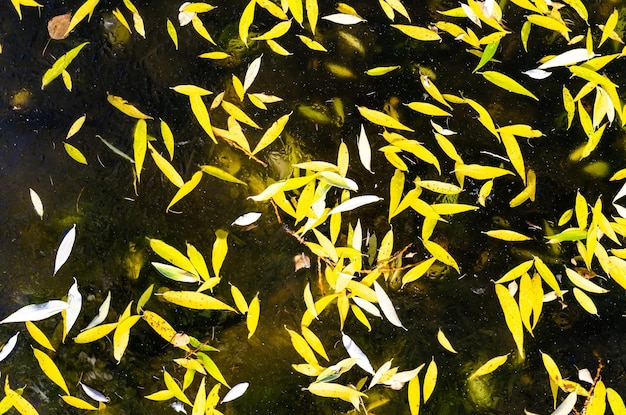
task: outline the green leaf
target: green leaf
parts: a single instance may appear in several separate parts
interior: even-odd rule
[[[78,54],[89,42],[83,42],[63,55],[54,63],[50,69],[45,72],[42,78],[42,89],[51,82],[55,79],[62,74],[62,73],[76,57]]]

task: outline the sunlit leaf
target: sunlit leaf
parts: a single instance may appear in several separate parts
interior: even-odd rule
[[[78,334],[74,339],[75,343],[89,343],[97,340],[107,335],[111,332],[117,327],[118,323],[114,322],[93,327],[85,330]]]
[[[39,196],[32,188],[29,188],[29,192],[32,204],[36,212],[40,217],[43,220],[44,209],[43,204],[40,197]]]
[[[38,349],[33,348],[33,352],[38,362],[40,367],[46,376],[61,388],[65,393],[69,395],[69,391],[64,378],[59,370],[57,366],[51,358],[44,352]]]
[[[183,186],[185,182],[180,175],[170,163],[162,156],[158,153],[150,143],[148,143],[148,148],[153,159],[155,163],[159,169],[173,184],[179,188]]]
[[[65,150],[70,157],[79,163],[86,165],[88,164],[86,158],[80,150],[74,146],[66,142],[63,143]]]
[[[282,116],[271,125],[265,132],[261,138],[252,152],[253,155],[257,153],[275,141],[282,133],[287,123],[292,112],[289,113]]]
[[[427,28],[417,26],[398,24],[393,24],[390,26],[399,30],[408,36],[414,39],[422,41],[436,41],[441,40],[440,36],[435,32]]]
[[[437,338],[439,342],[444,348],[452,353],[458,353],[451,344],[441,329],[442,328],[439,328],[437,336]]]
[[[4,344],[0,350],[0,362],[4,360],[14,349],[17,343],[18,335],[19,335],[19,331],[14,335]],[[26,322],[29,323],[31,322]]]
[[[469,380],[491,373],[499,367],[503,365],[507,360],[509,355],[498,356],[493,358],[488,361],[470,375],[468,379]],[[508,290],[507,293],[508,296]]]
[[[532,238],[512,230],[498,229],[500,230],[493,230],[482,233],[486,234],[486,235],[496,239],[500,239],[506,241],[525,241],[532,240]]]
[[[369,360],[365,354],[351,338],[344,333],[342,333],[342,342],[344,346],[350,357],[356,359],[356,364],[360,367],[365,371],[373,375],[375,372]]]
[[[193,406],[193,405],[184,393],[172,376],[166,371],[164,371],[164,378],[165,384],[168,390],[178,399],[188,405]]]
[[[510,294],[507,288],[500,284],[496,284],[495,288],[497,296],[504,314],[506,323],[510,331],[517,346],[520,357],[523,359],[525,355],[523,345],[523,325],[519,308],[513,297]]]
[[[113,95],[107,94],[107,101],[113,106],[119,110],[123,113],[131,117],[139,119],[154,119],[139,110],[133,105],[128,103],[126,100],[121,97]]]
[[[257,329],[260,316],[260,302],[258,297],[258,293],[250,302],[248,306],[247,314],[246,319],[246,325],[248,329],[248,340],[253,336]]]
[[[180,342],[180,338],[177,336],[178,332],[164,319],[156,313],[146,310],[142,314],[142,318],[153,328],[155,332],[165,340],[170,343],[177,347],[180,347],[187,350],[186,343],[184,342]]]
[[[141,170],[142,170],[148,143],[147,130],[147,125],[145,119],[139,119],[135,127],[133,137],[133,149],[135,165],[135,169],[137,177],[137,181],[140,181]]]
[[[369,121],[375,124],[380,125],[384,127],[395,129],[410,131],[414,131],[414,130],[404,125],[397,120],[386,114],[382,112],[375,110],[370,109],[362,106],[356,106],[360,114]]]
[[[193,190],[199,183],[203,175],[202,171],[198,171],[193,174],[192,178],[183,185],[179,189],[168,205],[166,211],[169,211],[170,208]]]
[[[313,394],[318,396],[332,398],[337,398],[352,403],[357,409],[360,405],[360,398],[368,396],[361,392],[360,392],[353,388],[339,384],[328,382],[315,382],[303,389],[307,390]]]
[[[423,391],[423,397],[424,403],[426,403],[434,390],[436,383],[438,371],[434,358],[433,358],[429,364],[427,368],[426,372],[424,376]]]
[[[476,164],[464,165],[466,164],[456,167],[454,171],[462,174],[465,176],[473,178],[479,180],[487,180],[499,177],[506,175],[513,174],[511,171],[502,168],[490,166],[485,166]]]
[[[66,140],[68,139],[77,133],[82,127],[86,119],[86,115],[82,115],[84,116],[79,117],[72,125],[68,131],[67,135],[66,136]]]
[[[298,38],[310,49],[315,51],[328,52],[328,51],[323,45],[312,39],[306,36],[302,35],[297,35]]]
[[[453,257],[440,245],[432,241],[424,240],[423,243],[426,249],[438,260],[443,263],[452,267],[460,273],[460,270],[457,263]]]
[[[221,403],[224,403],[232,401],[239,398],[240,397],[246,392],[249,386],[249,383],[245,382],[236,385],[232,387],[230,391],[225,395],[221,401]]]
[[[75,323],[80,313],[82,306],[82,296],[78,290],[78,285],[75,277],[74,279],[74,284],[70,288],[67,295],[67,301],[68,307],[63,312],[64,321],[63,334],[62,338],[64,343],[67,334],[71,329]]]
[[[189,96],[190,104],[194,115],[199,123],[203,129],[216,144],[217,142],[211,124],[209,113],[201,95],[194,94]]]
[[[199,292],[189,291],[167,291],[162,294],[163,299],[174,304],[193,309],[206,310],[223,310],[235,312],[237,311],[230,306],[215,298]]]
[[[412,102],[406,105],[414,111],[427,115],[434,116],[445,116],[449,117],[453,115],[449,113],[432,104],[424,102]]]
[[[401,68],[401,66],[399,65],[396,65],[392,66],[377,67],[369,69],[365,72],[365,73],[370,76],[381,76]]]
[[[573,287],[573,292],[574,296],[578,302],[587,312],[591,314],[598,315],[598,311],[596,306],[591,298],[581,290],[577,287]]]
[[[4,389],[6,396],[18,412],[23,415],[38,415],[38,413],[34,406],[17,392],[10,387],[8,374],[5,379],[5,384]]]
[[[420,384],[419,377],[415,376],[409,381],[408,390],[408,400],[409,408],[411,415],[417,415],[419,414],[421,395]]]
[[[118,321],[113,337],[113,355],[119,364],[127,347],[129,341],[130,335],[130,330],[142,317],[138,315],[132,315]],[[86,331],[80,334],[86,333]]]
[[[58,271],[65,263],[68,260],[75,242],[76,236],[76,224],[75,224],[66,231],[58,248],[57,253],[55,259],[55,264],[53,274],[54,276]]]
[[[516,81],[509,77],[501,73],[494,71],[486,71],[481,73],[485,79],[499,87],[508,91],[518,94],[528,96],[538,101],[539,99],[533,94]]]
[[[89,410],[98,410],[98,408],[80,398],[68,395],[63,395],[61,397],[65,403],[69,405],[78,409]]]
[[[393,304],[388,296],[382,287],[374,280],[374,287],[377,297],[379,305],[382,311],[385,316],[391,323],[397,327],[400,327],[408,331],[402,324],[396,313],[395,308]]]
[[[474,73],[481,68],[488,62],[489,62],[496,52],[499,46],[500,41],[498,40],[487,44],[481,56],[481,58],[477,66],[471,71]]]

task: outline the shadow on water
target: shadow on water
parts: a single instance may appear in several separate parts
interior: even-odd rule
[[[200,164],[218,164],[220,152],[193,119],[187,98],[169,91],[170,86],[189,83],[220,92],[235,73],[241,78],[255,53],[242,54],[226,68],[196,58],[207,46],[181,30],[181,44],[177,56],[166,33],[164,16],[177,16],[177,4],[136,2],[146,21],[159,23],[149,27],[146,40],[111,38],[104,28],[118,2],[102,2],[89,24],[81,24],[71,40],[52,42],[42,56],[47,39],[45,22],[51,17],[78,6],[52,1],[40,17],[30,8],[20,23],[7,3],[0,6],[3,52],[0,56],[0,219],[4,225],[0,246],[2,316],[24,305],[63,297],[76,277],[85,301],[76,327],[85,327],[110,290],[112,294],[112,321],[150,285],[182,289],[180,284],[163,280],[148,264],[156,259],[145,238],[157,238],[181,249],[188,241],[209,257],[217,229],[225,228],[245,210],[266,209],[257,229],[230,229],[229,251],[215,297],[230,300],[228,281],[238,286],[248,299],[259,292],[263,314],[256,336],[248,340],[244,317],[176,308],[153,297],[147,306],[174,326],[221,350],[214,359],[230,383],[251,382],[247,398],[233,403],[227,414],[348,413],[351,405],[316,398],[301,390],[312,380],[294,372],[290,365],[300,361],[284,328],[298,329],[305,307],[301,299],[305,283],[317,284],[317,269],[294,271],[294,255],[309,251],[279,225],[270,207],[260,207],[246,199],[254,191],[207,176],[191,195],[166,214],[165,209],[175,192],[153,164],[145,167],[135,193],[133,165],[109,151],[96,134],[130,155],[134,122],[106,103],[107,93],[122,96],[153,116],[166,118],[177,138],[175,167],[187,180]],[[511,210],[507,202],[522,189],[521,183],[504,184],[494,192],[486,209],[449,219],[438,227],[434,240],[448,247],[464,271],[463,277],[445,268],[401,289],[389,287],[408,333],[373,318],[370,333],[351,316],[346,329],[377,367],[390,359],[404,371],[435,358],[440,368],[436,393],[429,404],[438,414],[511,413],[551,407],[552,401],[539,350],[549,351],[565,376],[575,378],[576,367],[594,370],[599,358],[607,365],[601,375],[613,386],[626,383],[624,349],[624,292],[597,301],[602,316],[589,316],[574,304],[564,309],[556,302],[547,303],[533,339],[526,334],[527,360],[519,361],[492,287],[506,269],[545,250],[542,229],[521,249],[485,241],[480,232],[505,217],[513,229],[554,220],[570,206],[578,188],[588,189],[588,201],[616,190],[586,176],[574,175],[575,167],[563,161],[579,144],[562,129],[530,147],[528,162],[541,178],[538,199],[532,206]],[[535,128],[550,130],[561,103],[547,101],[544,115],[522,103],[503,102],[479,82],[471,86],[453,75],[459,67],[472,69],[457,50],[458,46],[417,45],[373,19],[367,30],[356,27],[344,30],[363,40],[367,55],[346,47],[337,31],[326,30],[330,52],[358,74],[382,61],[402,65],[401,74],[384,79],[342,79],[329,74],[326,59],[313,54],[284,59],[264,53],[264,66],[273,70],[260,73],[254,87],[289,99],[266,112],[269,120],[305,104],[327,107],[333,98],[342,98],[348,119],[355,119],[355,104],[381,109],[391,97],[401,96],[403,103],[423,99],[417,74],[421,65],[437,71],[440,89],[464,89],[467,94],[492,103],[489,108],[497,122],[540,123]],[[38,324],[59,345],[55,360],[71,385],[81,378],[111,395],[110,414],[176,413],[167,404],[148,401],[142,397],[163,388],[162,367],[181,379],[184,372],[170,363],[185,354],[170,347],[145,324],[137,324],[121,365],[111,357],[111,341],[105,338],[87,345],[60,344],[61,319],[49,319]],[[349,120],[343,126],[317,125],[295,114],[289,130],[312,159],[334,161],[342,139],[356,156],[354,140],[361,125]],[[22,343],[4,364],[1,371],[29,387],[25,394],[44,413],[71,413],[57,396],[59,391],[36,371],[30,350]],[[74,92],[68,93],[58,79],[41,91],[40,77],[54,59],[81,41],[92,42],[73,64]],[[365,193],[387,194],[393,167],[375,160],[373,176],[352,160],[351,171]],[[417,259],[427,256],[415,243],[420,237],[422,218],[406,211],[398,217],[396,247],[408,246]],[[340,343],[330,344],[325,340],[342,338],[335,309],[312,324],[334,363],[347,356]],[[207,24],[219,42],[226,42],[239,17],[233,10],[241,10],[247,2],[235,1],[232,8],[220,6]],[[53,258],[64,231],[76,223],[79,234],[71,256],[57,276],[52,277]],[[474,145],[459,145],[462,155],[479,163],[494,162],[478,149],[492,150],[498,144],[484,132],[470,132]],[[62,148],[69,124],[85,113],[89,122],[69,141],[85,153],[89,166],[72,162]],[[466,377],[489,358],[511,352],[513,363],[483,380],[470,384]],[[611,131],[593,157],[607,161],[617,170],[624,151],[615,151],[621,132]],[[406,393],[383,389],[369,400],[392,398],[377,414],[406,413]],[[362,224],[381,237],[388,229],[385,209],[363,208]],[[434,168],[411,158],[407,181],[435,174]],[[435,341],[439,327],[455,340],[457,356],[443,351]],[[35,189],[45,203],[44,220],[40,220],[32,209],[28,188]],[[469,180],[459,202],[474,204],[481,183]],[[428,123],[416,119],[414,124],[429,148],[436,148]],[[270,173],[249,160],[241,161],[243,171],[266,178]],[[346,376],[355,385],[366,373],[355,370]],[[419,6],[413,6],[425,23],[434,18]],[[1,326],[1,339],[9,338],[16,328]],[[384,145],[384,139],[371,133],[373,149]],[[561,79],[546,87],[550,91],[561,89]],[[469,123],[474,113],[454,113]],[[441,168],[449,173],[455,167],[445,160]],[[406,108],[398,108],[404,119],[413,117]],[[285,40],[285,47],[295,49],[297,40]],[[372,5],[362,4],[362,9],[376,15]],[[567,251],[559,261],[577,255]]]

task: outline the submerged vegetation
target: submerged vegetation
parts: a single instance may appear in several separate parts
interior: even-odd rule
[[[4,387],[0,413],[74,413],[91,410],[109,414],[182,412],[191,414],[300,413],[482,413],[625,414],[626,334],[626,209],[619,200],[626,195],[625,140],[626,106],[622,100],[625,8],[618,2],[520,0],[449,2],[266,0],[179,4],[93,0],[66,3],[13,0],[2,3],[1,63],[17,68],[3,89],[7,131],[50,130],[45,150],[14,137],[15,145],[48,155],[63,173],[44,171],[45,179],[16,186],[28,200],[28,229],[17,237],[36,247],[19,255],[42,256],[53,272],[36,271],[38,291],[6,283],[2,308],[0,364]],[[54,264],[40,246],[42,238],[57,245]],[[15,40],[21,37],[40,39],[47,26],[47,44]],[[20,169],[3,157],[8,178]],[[20,66],[39,53],[31,68]]]

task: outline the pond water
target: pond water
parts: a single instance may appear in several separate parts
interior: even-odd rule
[[[567,131],[561,91],[565,83],[574,94],[585,82],[573,82],[565,69],[542,81],[525,78],[518,72],[534,67],[541,57],[570,49],[561,35],[538,27],[532,29],[528,54],[523,51],[519,34],[526,12],[510,2],[501,2],[509,31],[488,69],[510,74],[538,94],[539,101],[506,92],[472,72],[479,58],[467,53],[468,45],[441,33],[441,42],[418,42],[393,28],[377,2],[349,2],[368,21],[348,26],[320,20],[316,38],[329,52],[309,51],[295,35],[311,33],[295,25],[278,42],[294,55],[280,57],[259,41],[247,48],[237,43],[239,19],[248,1],[215,2],[217,8],[200,16],[218,46],[211,45],[190,27],[178,25],[178,3],[135,1],[146,27],[146,37],[128,33],[111,14],[118,7],[132,24],[132,17],[121,1],[100,1],[90,21],[81,22],[67,39],[48,42],[47,20],[78,8],[81,1],[49,1],[40,9],[22,6],[22,21],[8,2],[0,3],[0,159],[1,237],[0,316],[6,316],[25,305],[63,298],[76,278],[84,302],[76,325],[62,344],[63,322],[58,315],[36,323],[57,348],[51,355],[74,394],[86,399],[76,384],[81,380],[111,397],[105,414],[174,414],[173,399],[158,403],[143,397],[164,388],[164,369],[182,383],[185,370],[171,361],[188,354],[170,345],[141,320],[131,331],[129,345],[119,365],[113,356],[112,335],[84,345],[72,340],[91,320],[110,291],[112,307],[106,322],[116,322],[130,301],[134,305],[152,283],[156,291],[192,289],[162,276],[149,263],[162,260],[151,250],[148,238],[160,239],[184,252],[185,242],[192,243],[209,261],[218,229],[229,230],[228,251],[213,295],[233,306],[229,283],[237,286],[249,302],[258,292],[261,305],[259,328],[250,340],[243,315],[178,307],[154,295],[143,308],[159,314],[173,326],[220,350],[211,356],[231,386],[249,381],[249,390],[237,401],[217,406],[225,414],[336,414],[354,411],[350,403],[315,396],[304,389],[315,379],[296,372],[291,365],[302,363],[284,327],[297,331],[304,311],[303,289],[310,282],[316,299],[322,297],[325,263],[291,234],[301,226],[274,205],[247,199],[281,176],[219,139],[216,146],[197,122],[187,97],[170,88],[189,83],[214,91],[205,103],[225,89],[227,99],[234,99],[232,75],[243,80],[250,62],[262,55],[260,71],[249,90],[283,98],[262,111],[246,101],[241,108],[266,129],[280,116],[293,112],[280,139],[257,155],[265,163],[274,155],[291,164],[287,156],[336,163],[341,142],[346,142],[350,156],[348,177],[359,184],[359,195],[376,194],[386,201],[344,213],[337,246],[347,245],[348,229],[360,220],[364,236],[375,234],[379,242],[393,228],[395,253],[405,247],[403,266],[430,256],[421,243],[423,216],[409,208],[388,222],[390,180],[396,168],[377,150],[388,144],[381,134],[383,129],[360,116],[356,106],[398,113],[401,121],[416,131],[405,136],[418,140],[440,160],[442,175],[431,165],[405,152],[400,158],[407,164],[405,193],[416,178],[455,182],[454,164],[433,138],[431,118],[394,102],[435,101],[424,92],[418,76],[427,71],[439,90],[475,100],[486,108],[498,125],[527,124],[544,133],[543,137],[518,140],[527,166],[537,174],[536,200],[511,209],[509,201],[525,188],[520,179],[498,178],[484,208],[445,217],[430,238],[451,252],[462,272],[437,262],[423,278],[402,288],[381,279],[407,331],[370,315],[371,333],[350,314],[343,329],[363,350],[376,369],[390,359],[404,371],[435,360],[440,372],[432,397],[422,406],[426,414],[553,412],[553,401],[541,352],[551,355],[564,376],[577,382],[577,368],[595,372],[601,360],[603,382],[626,397],[626,311],[624,289],[611,279],[593,281],[611,290],[609,294],[592,296],[600,315],[587,314],[569,292],[564,302],[546,302],[533,336],[524,332],[525,361],[519,358],[492,283],[521,262],[540,256],[559,278],[575,256],[584,268],[574,242],[546,245],[544,236],[567,228],[555,225],[563,212],[573,207],[578,190],[592,206],[601,195],[606,217],[617,216],[609,204],[621,184],[608,178],[624,166],[624,132],[618,119],[607,128],[598,147],[582,162],[571,161],[570,154],[587,141],[577,119]],[[196,189],[166,212],[176,189],[148,156],[138,182],[132,164],[109,149],[97,135],[132,157],[135,121],[107,103],[107,94],[120,96],[154,118],[147,126],[158,152],[165,154],[157,120],[166,120],[177,142],[172,165],[187,182],[202,164],[218,166],[249,184],[245,187],[206,175]],[[38,347],[21,324],[0,324],[0,344],[20,330],[17,347],[0,365],[0,372],[43,414],[79,413],[58,398],[62,391],[43,375],[28,344]],[[432,117],[434,121],[459,133],[449,138],[466,162],[512,169],[502,145],[476,119],[476,112],[466,105],[454,105],[453,117]],[[334,363],[347,357],[335,304],[311,325]],[[367,391],[370,414],[409,413],[406,386],[400,392],[379,385]],[[89,44],[67,68],[74,85],[69,93],[60,78],[41,89],[41,76],[64,53],[86,40]],[[432,1],[406,5],[414,25],[425,26],[445,18],[436,11],[458,7],[457,2]],[[53,276],[56,251],[66,230],[76,224],[77,237],[67,263]],[[508,362],[493,373],[469,382],[467,377],[489,358],[510,353]],[[362,167],[356,141],[363,123],[372,146],[372,174]],[[467,177],[457,203],[475,205],[484,181]],[[532,241],[512,243],[486,237],[485,231],[507,228],[532,236]],[[279,21],[258,7],[251,32],[263,33]],[[592,27],[605,22],[615,6],[588,4]],[[237,217],[248,211],[262,212],[261,219],[249,228],[230,225]],[[604,74],[621,87],[625,81],[620,62],[606,67]],[[66,141],[83,152],[89,164],[78,164],[63,150]],[[338,380],[355,385],[368,374],[356,367]],[[563,11],[577,35],[587,28],[570,8]],[[232,54],[226,63],[197,57],[215,49]],[[43,219],[33,209],[28,188],[35,190],[44,203]],[[367,76],[366,69],[394,65],[401,67],[382,77]],[[436,340],[441,327],[459,353],[449,353]],[[77,135],[65,140],[69,127],[84,114],[87,120]],[[307,254],[312,268],[294,271],[294,256]],[[226,129],[227,114],[212,109],[212,125]],[[166,19],[173,21],[180,41],[177,50],[167,34]],[[622,48],[611,39],[598,54],[618,53]],[[329,207],[341,200],[340,189],[328,190]],[[320,2],[320,17],[334,13],[334,4]],[[428,204],[447,200],[425,191],[423,197]],[[200,379],[198,375],[186,395],[193,400]],[[259,140],[259,132],[244,125],[246,136]],[[304,117],[306,108],[331,122]],[[332,227],[327,220],[317,228],[327,236]],[[573,286],[563,277],[560,286],[571,291]],[[599,263],[593,263],[593,271],[605,275]],[[218,382],[207,376],[207,390]],[[619,246],[603,238],[606,249]],[[409,24],[397,12],[396,23]],[[311,231],[303,238],[317,243]]]

